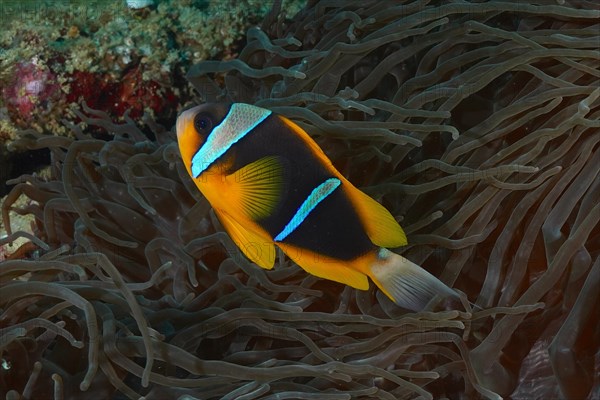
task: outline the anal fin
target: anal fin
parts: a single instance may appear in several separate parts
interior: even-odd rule
[[[277,246],[281,248],[287,256],[307,272],[318,277],[342,283],[357,289],[367,290],[369,286],[368,278],[364,273],[360,272],[359,266],[353,264],[365,264],[364,260],[359,259],[349,262],[333,259],[308,250],[284,243],[278,242]]]

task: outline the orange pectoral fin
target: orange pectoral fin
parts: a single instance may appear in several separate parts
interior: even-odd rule
[[[369,196],[355,187],[344,178],[344,188],[351,200],[365,228],[366,233],[375,245],[386,248],[392,248],[407,245],[407,240],[406,235],[398,223],[386,208]]]
[[[362,260],[362,257],[354,261],[346,262],[330,258],[311,251],[280,242],[276,245],[281,248],[287,256],[307,272],[318,277],[342,283],[357,289],[366,290],[369,288],[368,278],[364,273],[360,272],[362,265],[367,260]]]
[[[226,201],[241,212],[243,215],[252,220],[263,218],[271,214],[281,199],[281,195],[285,184],[283,166],[281,160],[275,156],[268,156],[255,161],[243,167],[225,178],[227,194]]]
[[[275,248],[272,240],[266,232],[256,224],[250,221],[246,221],[242,224],[225,212],[215,209],[215,213],[234,242],[237,245],[247,258],[261,267],[267,269],[272,269],[274,265],[275,255]]]

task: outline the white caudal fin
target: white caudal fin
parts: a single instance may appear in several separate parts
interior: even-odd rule
[[[451,296],[457,297],[458,294],[424,269],[403,257],[383,248],[378,252],[378,259],[371,267],[369,275],[376,285],[391,299],[399,306],[415,311],[421,311],[435,297],[439,295],[441,299]]]

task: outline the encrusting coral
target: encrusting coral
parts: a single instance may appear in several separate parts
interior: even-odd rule
[[[0,33],[0,110],[6,110],[9,116],[2,124],[14,128],[31,128],[56,134],[71,133],[62,122],[65,118],[72,122],[76,119],[72,111],[83,100],[91,107],[101,109],[116,119],[121,117],[126,110],[130,110],[130,116],[136,118],[147,112],[162,120],[173,119],[178,102],[189,98],[191,88],[183,77],[189,66],[202,60],[219,56],[224,58],[232,57],[247,28],[261,19],[268,10],[268,6],[257,0],[224,0],[204,1],[182,0],[161,0],[140,10],[124,1],[75,1],[58,0],[9,2],[2,7],[3,28]],[[1,129],[0,145],[4,140]]]
[[[374,289],[364,292],[308,275],[281,255],[274,270],[266,271],[248,262],[235,247],[183,170],[172,132],[145,118],[156,139],[152,142],[131,119],[114,124],[106,113],[87,108],[79,116],[86,126],[101,127],[115,137],[109,141],[94,138],[77,125],[70,125],[75,138],[51,137],[28,131],[13,146],[51,149],[51,179],[23,175],[3,207],[3,217],[21,193],[34,201],[18,212],[34,214],[39,233],[32,241],[41,249],[30,259],[5,261],[0,268],[0,394],[8,399],[35,398],[50,392],[56,398],[111,398],[117,392],[130,399],[259,398],[382,398],[584,398],[597,394],[600,371],[597,319],[600,276],[600,178],[600,103],[597,10],[591,2],[577,1],[524,3],[386,2],[364,0],[312,2],[290,22],[278,17],[278,1],[261,26],[249,30],[247,44],[236,60],[200,62],[187,75],[205,101],[244,101],[271,109],[294,119],[318,140],[340,171],[381,202],[406,226],[410,245],[398,250],[464,293],[475,307],[464,310],[429,309],[407,314]],[[0,244],[20,235],[16,231]]]

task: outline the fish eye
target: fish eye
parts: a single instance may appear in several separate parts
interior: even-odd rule
[[[196,130],[199,134],[205,135],[211,132],[213,125],[212,119],[205,113],[200,113],[195,116],[194,121],[194,126]]]

